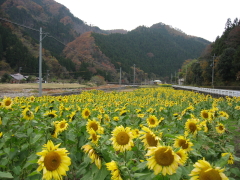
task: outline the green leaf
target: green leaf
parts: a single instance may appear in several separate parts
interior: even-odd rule
[[[182,169],[180,167],[178,168],[176,173],[172,175],[169,175],[170,179],[173,180],[180,180],[182,175]]]
[[[41,174],[37,171],[34,171],[28,175],[28,177],[33,176],[37,174]]]
[[[0,171],[0,178],[7,178],[11,179],[14,178],[11,173],[7,172],[4,172]]]
[[[37,134],[37,135],[33,137],[30,141],[30,144],[35,144],[42,136],[42,134]]]
[[[98,171],[95,175],[96,176],[92,179],[103,180],[104,180],[109,173],[109,172],[106,168],[105,166],[101,166],[103,167],[99,170]]]
[[[8,156],[10,152],[10,148],[4,148],[3,150]]]
[[[224,167],[228,162],[228,161],[230,154],[229,154],[225,155],[225,156],[220,158],[215,164],[216,166],[220,167]]]
[[[176,138],[176,136],[172,134],[164,134],[164,137]]]
[[[235,176],[240,177],[240,172],[238,168],[236,166],[235,168],[231,168],[230,170]]]
[[[28,157],[27,161],[23,167],[23,169],[28,167],[30,165],[37,162],[38,160],[37,159],[37,155],[36,154],[32,154]]]
[[[17,134],[14,134],[15,137],[20,138],[24,138],[28,137],[27,134],[19,132],[15,133]]]
[[[21,172],[21,167],[19,166],[17,166],[13,168],[13,172],[17,175],[19,175]]]
[[[33,131],[33,128],[28,128],[27,131],[27,135],[30,136],[30,135]]]
[[[202,155],[198,152],[194,150],[190,151],[190,153],[191,153],[195,156],[202,157]]]
[[[136,173],[134,174],[134,178],[139,179],[137,180],[145,179],[149,179],[146,177],[149,177],[152,173],[153,172],[150,172],[146,173]]]

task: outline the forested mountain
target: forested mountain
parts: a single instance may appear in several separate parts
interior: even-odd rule
[[[147,27],[141,26],[125,34],[114,33],[114,34],[107,35],[96,33],[92,33],[92,35],[95,39],[96,44],[106,56],[110,58],[112,63],[118,68],[121,66],[126,72],[132,72],[131,68],[134,64],[148,74],[153,73],[161,77],[168,76],[175,71],[180,68],[184,60],[191,58],[195,58],[199,57],[201,53],[209,43],[208,41],[201,38],[191,37],[162,23],[153,25],[149,28]]]
[[[233,22],[229,19],[227,20],[223,34],[219,38],[219,35],[216,39],[212,44],[208,45],[206,49],[202,55],[198,59],[191,61],[187,61],[183,64],[182,69],[181,76],[187,77],[186,84],[191,84],[213,86],[228,86],[239,85],[240,75],[240,21],[237,17]]]
[[[76,79],[80,77],[88,81],[93,75],[100,75],[109,81],[118,81],[119,68],[122,67],[122,76],[126,81],[132,81],[134,63],[138,82],[146,77],[151,78],[155,77],[170,76],[170,73],[177,70],[185,59],[199,57],[202,51],[210,42],[201,38],[188,36],[182,32],[162,23],[156,24],[149,28],[141,26],[129,32],[121,29],[117,30],[102,30],[98,27],[93,27],[88,25],[82,20],[75,17],[67,8],[53,0],[0,0],[0,77],[5,73],[14,73],[18,72],[21,66],[21,73],[28,75],[38,75],[39,43],[39,30],[41,26],[43,30],[43,37],[42,41],[43,49],[43,75],[50,71],[51,77],[64,78],[72,78]]]

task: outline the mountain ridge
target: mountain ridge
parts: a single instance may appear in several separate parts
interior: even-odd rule
[[[83,20],[75,17],[69,10],[69,9],[53,0],[20,0],[14,1],[10,0],[0,1],[1,9],[1,16],[12,21],[34,29],[39,29],[39,27],[43,27],[44,32],[48,32],[50,34],[43,41],[43,54],[44,72],[48,67],[57,76],[61,76],[61,71],[69,76],[62,75],[62,77],[70,77],[71,72],[76,74],[72,77],[76,79],[79,74],[78,72],[82,63],[87,63],[88,69],[91,75],[100,74],[107,78],[105,74],[111,74],[112,78],[106,80],[116,80],[118,73],[116,69],[119,69],[117,62],[106,55],[102,50],[91,38],[89,32],[93,33],[104,34],[107,36],[111,34],[115,35],[116,34],[122,33],[126,35],[136,31],[142,26],[137,27],[136,29],[131,31],[121,30],[102,30],[98,27],[86,25]],[[0,23],[7,28],[11,27],[11,30],[18,38],[29,50],[33,57],[38,58],[38,48],[39,34],[31,30],[4,22]],[[79,49],[78,53],[83,55],[72,55],[74,51],[70,52],[63,44],[65,44],[75,50]],[[26,65],[20,62],[11,68],[13,71],[18,71],[18,68]],[[62,44],[49,37],[53,36],[63,42]],[[80,39],[81,45],[74,43],[79,37]],[[2,61],[8,62],[5,56],[2,56]],[[53,67],[59,67],[57,72]],[[140,71],[144,67],[138,67]],[[109,73],[105,73],[102,71],[109,71]],[[189,37],[185,33],[184,37]],[[178,36],[180,35],[175,32],[174,33]],[[31,73],[29,69],[27,73]],[[170,31],[175,31],[169,28]]]

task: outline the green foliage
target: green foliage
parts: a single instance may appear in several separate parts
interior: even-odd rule
[[[5,73],[1,78],[1,82],[4,83],[6,83],[10,81],[11,80],[11,76],[9,74]]]
[[[234,80],[235,74],[232,70],[233,70],[234,64],[233,65],[234,56],[236,52],[236,50],[232,48],[226,48],[223,52],[220,58],[216,68],[222,81],[230,81]]]
[[[125,72],[131,72],[131,66],[135,64],[142,69],[145,73],[152,73],[156,74],[160,76],[166,76],[180,68],[181,65],[185,59],[190,58],[198,57],[202,51],[209,42],[203,42],[199,39],[195,38],[187,38],[182,35],[172,35],[164,24],[159,28],[148,28],[143,26],[136,29],[125,34],[118,34],[118,33],[106,35],[96,33],[92,33],[92,35],[95,39],[96,43],[104,54],[111,59],[112,63],[118,68],[121,66]]]
[[[202,56],[198,58],[199,65],[191,64],[188,69],[188,77],[185,83],[195,85],[211,85],[213,78],[214,80],[214,85],[218,85],[220,86],[225,85],[229,86],[238,84],[240,64],[240,21],[236,18],[233,23],[228,19],[226,23],[225,29],[221,37],[218,36],[215,41],[208,47],[206,52]],[[215,54],[214,63],[214,70],[213,67],[213,57]]]

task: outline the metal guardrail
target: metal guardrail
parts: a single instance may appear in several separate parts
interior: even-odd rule
[[[240,95],[240,91],[233,90],[217,89],[208,88],[204,88],[189,86],[188,86],[172,85],[172,87],[183,89],[190,90],[198,92],[213,94],[223,96],[235,97],[239,97]]]

